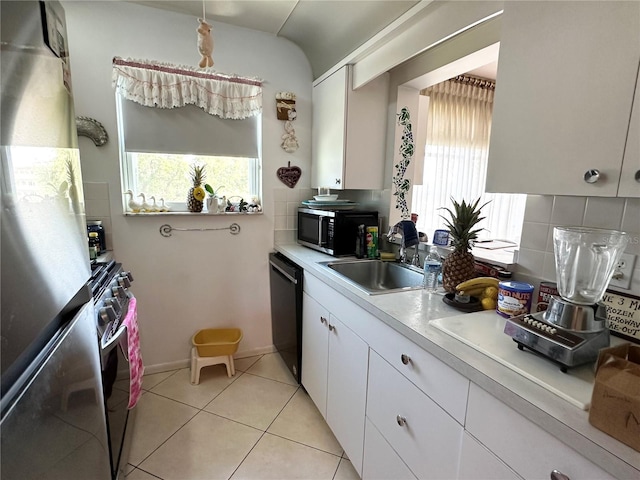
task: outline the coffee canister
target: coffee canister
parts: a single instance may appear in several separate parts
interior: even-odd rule
[[[506,281],[498,283],[498,295],[496,311],[500,315],[506,318],[509,318],[524,314],[530,314],[534,289],[533,285],[524,282],[510,281]]]
[[[106,240],[104,227],[102,225],[102,221],[93,220],[89,220],[87,223],[87,227],[88,233],[94,232],[98,234],[99,245],[98,246],[98,254],[103,254],[106,250]]]

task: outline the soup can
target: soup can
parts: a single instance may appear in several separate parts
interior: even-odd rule
[[[498,295],[496,311],[500,315],[506,318],[510,318],[516,316],[530,313],[534,289],[533,285],[523,282],[509,281],[499,282],[498,289]]]

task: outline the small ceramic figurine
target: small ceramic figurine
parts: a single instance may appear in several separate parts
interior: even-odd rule
[[[197,44],[199,53],[201,54],[201,59],[199,63],[199,67],[204,68],[213,66],[214,62],[212,57],[213,47],[213,39],[211,33],[212,26],[206,22],[206,20],[198,18],[199,26],[197,29],[198,36],[198,40]]]
[[[140,211],[149,212],[151,211],[151,205],[146,202],[145,194],[143,193],[141,193],[137,196],[142,198],[142,203],[140,209]]]
[[[127,205],[131,212],[135,213],[139,213],[141,209],[142,205],[134,200],[134,196],[132,191],[131,190],[127,190],[124,194],[129,196],[129,199]]]

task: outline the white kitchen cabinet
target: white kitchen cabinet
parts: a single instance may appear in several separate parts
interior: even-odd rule
[[[599,196],[629,196],[627,186],[618,190],[640,55],[640,2],[505,2],[489,154],[486,189],[491,192]],[[591,170],[599,170],[600,178],[596,183],[586,183],[585,174]],[[625,159],[625,169],[638,169],[638,154],[634,158]],[[638,144],[638,127],[630,138]],[[632,190],[637,197],[639,184],[634,184]]]
[[[629,197],[640,198],[640,69],[637,81],[636,88],[629,129],[620,179],[618,194],[619,197]]]
[[[388,73],[380,76],[357,90],[352,90],[352,66],[346,65],[313,87],[312,164],[312,187],[324,186],[339,190],[346,189],[381,189],[383,184],[388,98]]]
[[[345,451],[357,472],[362,474],[362,466],[364,435],[364,423],[367,392],[368,345],[332,314],[329,325],[329,356],[327,382],[327,423]]]
[[[370,349],[369,383],[367,401],[367,417],[411,470],[415,476],[421,479],[456,479],[463,432],[463,427],[427,396],[374,351]]]
[[[305,291],[303,299],[302,384],[322,414],[358,473],[362,474],[362,461],[364,438],[364,424],[367,388],[368,345]]]
[[[489,450],[469,434],[465,431],[462,444],[458,477],[459,480],[474,480],[481,479],[504,480],[518,480],[521,478]]]
[[[469,395],[466,430],[477,439],[519,475],[525,478],[548,478],[553,470],[557,470],[572,479],[594,479],[605,480],[613,477],[583,456],[542,429],[476,385],[472,383]]]
[[[327,385],[328,353],[328,330],[329,312],[307,293],[303,291],[303,316],[302,339],[302,367],[301,383],[325,419],[326,419]]]
[[[416,480],[415,476],[372,423],[367,419],[365,422],[365,443],[362,480]]]

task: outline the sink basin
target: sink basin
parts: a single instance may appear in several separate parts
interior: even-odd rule
[[[320,264],[326,267],[328,271],[340,277],[370,295],[418,289],[422,288],[424,276],[422,270],[412,266],[378,260],[358,260],[354,261],[339,261],[321,262]]]

